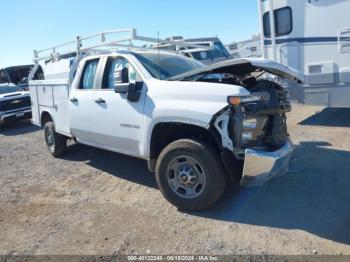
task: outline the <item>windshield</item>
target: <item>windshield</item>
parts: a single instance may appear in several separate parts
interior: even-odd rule
[[[228,52],[221,42],[216,41],[215,43],[214,41],[214,47],[212,50],[204,51],[191,52],[192,56],[197,60],[201,61],[202,60],[212,59],[221,58],[226,58],[230,56]],[[209,46],[209,44],[201,43],[199,43],[200,45]]]
[[[136,57],[150,73],[154,77],[161,80],[164,80],[172,77],[195,69],[204,66],[204,65],[194,59],[190,59],[179,55],[164,54],[148,53],[141,54],[135,54]]]
[[[24,91],[20,88],[16,86],[8,86],[4,85],[6,86],[0,86],[0,94],[4,94],[16,92],[20,92]]]

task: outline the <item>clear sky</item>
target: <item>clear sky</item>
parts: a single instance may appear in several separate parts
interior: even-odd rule
[[[244,40],[250,38],[252,34],[256,34],[259,30],[258,21],[257,0],[144,0],[13,0],[9,1],[2,1],[0,20],[2,30],[0,40],[0,68],[8,66],[31,63],[34,49],[41,49],[72,40],[78,35],[85,35],[105,30],[135,27],[140,35],[156,37],[158,30],[161,38],[174,35],[180,35],[190,38],[213,36],[218,36],[225,44],[237,40]]]

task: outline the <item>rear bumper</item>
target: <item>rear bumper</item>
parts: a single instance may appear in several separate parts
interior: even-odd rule
[[[0,124],[2,124],[6,122],[8,122],[25,119],[29,119],[32,117],[32,113],[31,108],[25,108],[27,109],[17,110],[13,112],[5,112],[2,114],[0,114]]]
[[[249,149],[245,149],[245,158],[244,162],[243,175],[239,185],[244,186],[257,186],[262,184],[272,178],[276,176],[280,176],[284,174],[288,171],[289,163],[292,155],[293,149],[292,142],[288,141],[283,147],[276,151],[271,152]]]

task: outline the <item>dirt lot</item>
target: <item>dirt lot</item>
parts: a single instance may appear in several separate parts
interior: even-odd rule
[[[5,127],[0,134],[0,254],[114,254],[118,252],[144,254],[321,254],[350,254],[350,110],[324,110],[314,116],[314,113],[323,109],[317,107],[295,106],[289,117],[289,129],[296,147],[290,171],[286,176],[274,179],[262,187],[228,190],[222,200],[213,208],[207,211],[188,214],[182,213],[168,203],[157,189],[153,175],[147,171],[146,165],[143,161],[105,151],[73,143],[64,157],[58,160],[50,156],[44,144],[42,131],[26,122]]]

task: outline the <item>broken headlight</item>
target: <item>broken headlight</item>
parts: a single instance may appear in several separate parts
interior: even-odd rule
[[[259,140],[265,136],[265,128],[268,120],[268,116],[259,116],[255,117],[243,118],[242,125],[242,134],[241,139],[242,145],[250,145],[254,144],[259,141]]]

